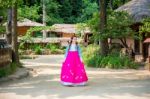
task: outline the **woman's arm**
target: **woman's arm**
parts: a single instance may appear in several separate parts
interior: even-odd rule
[[[79,45],[78,47],[78,51],[80,59],[82,60],[81,49]]]
[[[69,46],[67,46],[65,52],[65,57],[67,57]]]

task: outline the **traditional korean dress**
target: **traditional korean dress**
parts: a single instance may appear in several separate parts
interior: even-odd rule
[[[76,46],[76,44],[72,44],[70,47],[70,50],[69,47],[67,47],[66,52],[66,58],[62,65],[61,74],[61,83],[64,85],[71,85],[73,86],[84,85],[86,84],[88,80],[85,70],[83,62],[80,60],[82,60],[81,57],[81,51],[79,46]]]

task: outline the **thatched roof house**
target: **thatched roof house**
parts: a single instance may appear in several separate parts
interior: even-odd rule
[[[59,41],[64,42],[69,41],[67,40],[71,40],[69,39],[74,35],[78,35],[79,31],[79,29],[78,29],[76,24],[55,24],[53,25],[54,29],[55,30],[47,30],[47,36],[50,37],[55,38],[53,37],[58,37]],[[83,30],[81,35],[84,37],[83,40],[83,42],[88,42],[90,34],[91,35],[92,35],[88,27],[84,30]],[[77,39],[80,41],[81,41],[81,39]],[[66,44],[61,44],[64,45]]]
[[[30,19],[23,19],[25,20],[18,21],[17,24],[17,29],[19,37],[21,34],[22,36],[26,34],[27,30],[31,27],[41,26],[45,26],[43,24],[29,20]]]
[[[54,24],[53,27],[56,28],[52,31],[54,32],[63,33],[67,33],[76,34],[78,30],[77,29],[76,25],[74,24]],[[86,33],[90,33],[90,30],[88,28],[83,32]]]
[[[120,7],[115,11],[125,11],[129,13],[129,16],[130,14],[133,18],[135,22],[139,22],[143,20],[142,19],[149,17],[150,17],[150,0],[131,0],[131,1]]]
[[[31,26],[29,27],[36,26],[45,26],[43,24],[29,20],[30,19],[23,19],[25,20],[18,21],[17,24],[18,27],[25,26]]]
[[[130,14],[133,19],[135,23],[132,25],[131,26],[132,29],[138,33],[139,31],[139,27],[143,24],[141,23],[143,19],[150,17],[150,0],[132,0],[130,1],[117,9],[116,11],[125,11]],[[134,49],[135,54],[139,54],[143,57],[145,58],[148,57],[148,45],[145,43],[143,43],[145,39],[146,40],[148,37],[149,36],[145,36],[143,32],[143,41],[138,40],[131,38],[127,38],[128,45],[132,45],[133,51]]]
[[[17,21],[17,32],[19,36],[24,36],[29,28],[32,27],[41,26],[45,26],[43,24],[33,21],[32,21],[28,19],[22,19],[24,20]],[[6,26],[7,24],[8,23],[4,23],[3,26]]]

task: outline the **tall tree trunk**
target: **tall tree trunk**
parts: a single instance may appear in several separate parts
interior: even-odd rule
[[[12,38],[12,10],[11,6],[8,10],[7,22],[6,29],[6,39],[9,45],[10,44],[11,46]]]
[[[13,5],[15,6],[12,7],[12,61],[17,63],[18,64],[19,64],[19,60],[18,51],[18,47],[17,34],[17,3]]]
[[[46,26],[46,2],[47,1],[43,0],[43,25]],[[43,32],[43,38],[44,40],[47,36],[47,34],[45,30]]]
[[[106,28],[106,23],[107,25],[106,21],[107,23],[106,12],[106,0],[100,0],[100,22],[101,20],[100,25],[100,33],[104,33],[104,29]],[[100,42],[100,51],[102,55],[106,56],[108,53],[108,43],[107,39],[101,39]]]

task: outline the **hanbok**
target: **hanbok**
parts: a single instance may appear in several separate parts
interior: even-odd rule
[[[80,60],[82,60],[81,57],[80,47],[75,45],[76,44],[72,44],[70,47],[70,49],[67,48],[66,53],[66,58],[62,65],[61,72],[61,83],[64,85],[71,85],[75,86],[80,85],[86,85],[86,84],[88,80],[88,78],[84,67],[84,63]]]

